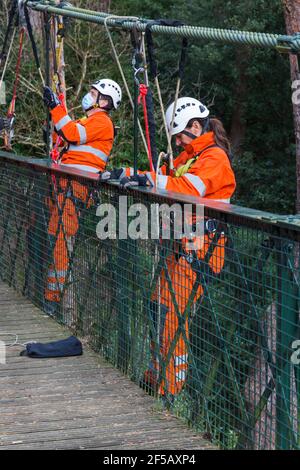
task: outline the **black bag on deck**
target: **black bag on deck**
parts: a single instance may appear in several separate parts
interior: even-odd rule
[[[75,356],[82,355],[83,351],[82,348],[82,344],[74,335],[66,339],[48,343],[44,344],[40,343],[28,343],[25,350],[20,353],[20,356],[26,356],[34,358],[41,358],[62,357]]]

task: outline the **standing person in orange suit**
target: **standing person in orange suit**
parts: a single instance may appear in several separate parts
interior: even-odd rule
[[[44,103],[49,108],[56,133],[63,138],[65,145],[60,154],[60,164],[67,168],[74,168],[95,173],[102,172],[106,167],[113,145],[115,130],[114,125],[110,117],[110,112],[117,109],[121,105],[122,95],[121,87],[114,81],[109,79],[101,79],[92,84],[89,92],[84,97],[82,101],[82,108],[87,116],[74,122],[70,117],[66,110],[50,87],[44,87]],[[47,201],[50,213],[50,218],[48,228],[52,261],[48,271],[47,282],[45,290],[45,311],[51,315],[55,314],[61,301],[69,265],[68,244],[76,234],[79,226],[77,205],[86,206],[89,200],[88,188],[76,181],[71,181],[71,188],[66,178],[59,178],[54,196]],[[60,214],[62,210],[62,223],[60,223]]]
[[[168,173],[166,165],[162,166],[157,177],[155,172],[141,172],[136,176],[132,176],[132,169],[128,168],[112,170],[111,175],[104,173],[104,179],[119,178],[123,187],[140,186],[155,186],[160,189],[203,198],[208,200],[229,203],[236,187],[235,177],[230,162],[230,144],[221,121],[211,117],[208,108],[198,100],[188,97],[178,99],[171,135],[175,137],[176,145],[182,147],[183,151],[174,161],[174,169]],[[174,396],[181,391],[186,381],[188,366],[188,352],[185,339],[181,333],[176,341],[174,340],[178,327],[178,318],[167,279],[165,269],[160,276],[160,282],[151,300],[152,321],[155,329],[158,330],[158,310],[160,319],[159,345],[155,348],[155,338],[151,338],[151,361],[149,369],[145,371],[143,382],[162,395],[168,394]],[[215,244],[213,229],[207,223],[205,233],[201,240],[193,239],[194,244],[199,247],[191,251],[186,239],[174,242],[172,254],[167,257],[166,261],[179,312],[183,316],[197,276],[192,268],[191,253],[195,253],[199,261],[204,259],[211,244],[213,243],[208,263],[214,275],[220,273],[224,264],[226,238],[223,233]],[[166,120],[170,132],[174,107],[174,102],[166,111]],[[195,301],[203,295],[203,287],[199,285]],[[185,323],[185,334],[189,339],[188,318]],[[164,362],[165,373],[162,379],[162,366],[161,362]],[[167,357],[171,347],[173,353],[167,362]],[[160,355],[156,354],[159,347]]]

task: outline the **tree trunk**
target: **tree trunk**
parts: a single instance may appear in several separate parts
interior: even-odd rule
[[[287,34],[292,35],[300,31],[300,0],[282,0],[283,2],[285,19]],[[293,109],[294,123],[296,142],[296,170],[297,188],[296,211],[298,213],[300,213],[300,104],[293,101]],[[298,56],[290,54],[290,60],[291,78],[292,82],[300,79],[299,69]]]

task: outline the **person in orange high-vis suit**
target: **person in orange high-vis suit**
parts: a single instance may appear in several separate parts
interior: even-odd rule
[[[103,172],[109,159],[113,144],[115,130],[109,112],[119,107],[122,97],[122,91],[117,83],[109,79],[101,79],[92,84],[90,91],[84,97],[82,101],[82,107],[87,116],[73,122],[66,110],[49,86],[44,88],[44,102],[49,109],[56,134],[63,138],[65,145],[60,155],[60,164],[67,168],[74,168],[95,173]],[[81,208],[89,204],[90,199],[87,187],[73,180],[70,187],[66,178],[59,178],[55,183],[54,193],[46,201],[50,213],[48,231],[50,241],[49,254],[51,261],[49,268],[45,290],[45,311],[51,315],[55,314],[62,299],[62,294],[65,285],[69,267],[69,254],[72,249],[71,239],[76,235],[79,227],[78,214]]]
[[[131,168],[112,170],[111,177],[118,177],[124,187],[138,186],[156,186],[161,189],[221,202],[228,203],[235,190],[236,184],[229,157],[230,153],[230,145],[223,126],[219,120],[210,118],[208,109],[199,101],[190,97],[179,98],[176,106],[175,117],[171,134],[176,140],[176,145],[183,147],[183,151],[174,161],[174,168],[168,175],[166,164],[161,168],[157,177],[155,172],[141,172],[136,176],[132,176],[133,172]],[[174,396],[180,392],[185,383],[188,369],[188,353],[186,341],[189,337],[188,317],[184,326],[186,338],[181,333],[176,341],[174,340],[179,323],[165,271],[163,270],[156,290],[151,300],[152,321],[156,331],[156,338],[151,338],[151,365],[144,375],[143,382],[162,395]],[[200,260],[204,260],[208,254],[207,263],[212,273],[219,274],[224,264],[226,237],[225,232],[215,238],[216,232],[213,221],[205,220],[206,228],[204,236],[200,239],[196,237],[191,240],[194,244],[191,250],[189,240],[184,238],[180,241],[174,241],[173,254],[167,257],[166,261],[179,312],[183,315],[193,289],[197,275],[192,265],[193,254]],[[166,111],[166,120],[170,131],[173,116],[174,102]],[[199,283],[194,302],[203,295],[203,288]],[[157,329],[158,309],[160,321],[160,330],[158,335]],[[109,175],[105,172],[104,179],[109,179]],[[159,345],[155,345],[159,336]],[[171,348],[172,354],[167,354]]]

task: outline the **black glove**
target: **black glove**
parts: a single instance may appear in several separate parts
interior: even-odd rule
[[[118,180],[122,178],[123,174],[125,174],[125,169],[121,168],[115,168],[117,169],[113,169],[110,171],[105,171],[100,174],[100,179],[103,180]]]
[[[132,187],[138,187],[136,186],[146,187],[148,182],[148,179],[146,175],[136,175],[138,176],[133,176],[121,178],[120,185],[125,188]]]
[[[50,87],[46,86],[45,85],[43,92],[43,100],[46,106],[52,110],[53,109],[60,104],[60,102],[58,98],[54,92],[52,91]]]
[[[11,120],[7,118],[1,118],[0,116],[0,131],[5,130],[3,129],[8,130],[10,129]]]

